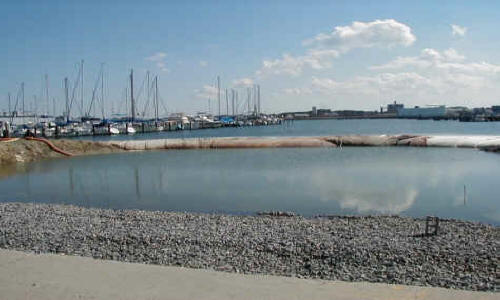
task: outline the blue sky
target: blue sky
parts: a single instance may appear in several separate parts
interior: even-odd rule
[[[376,109],[394,99],[412,105],[437,104],[479,106],[499,105],[500,41],[498,12],[500,8],[499,1],[207,1],[19,1],[2,1],[0,12],[0,33],[3,45],[0,49],[0,112],[7,109],[7,92],[15,94],[21,82],[26,84],[26,102],[33,101],[33,95],[40,95],[45,72],[49,75],[50,96],[56,98],[62,109],[63,97],[62,82],[65,75],[74,82],[79,60],[85,60],[85,101],[89,102],[101,62],[105,63],[106,81],[106,107],[125,110],[124,91],[129,70],[134,69],[137,85],[141,83],[147,70],[158,75],[161,98],[169,112],[184,111],[190,113],[207,109],[207,97],[214,97],[212,86],[217,75],[221,76],[223,88],[238,88],[241,99],[246,97],[245,85],[256,83],[261,85],[263,111],[272,112],[310,109],[312,105],[335,109]]]

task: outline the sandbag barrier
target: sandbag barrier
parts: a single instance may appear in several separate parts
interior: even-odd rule
[[[170,139],[116,141],[102,142],[125,150],[135,150],[139,151],[148,150],[191,149],[221,149],[244,148],[282,148],[305,147],[341,147],[364,146],[368,147],[375,146],[401,146],[424,147],[448,147],[475,148],[488,151],[500,151],[500,136],[431,136],[409,135],[372,135],[368,136],[353,135],[349,136],[298,137],[226,137],[204,138]]]

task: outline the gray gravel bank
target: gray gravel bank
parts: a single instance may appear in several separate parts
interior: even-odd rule
[[[434,286],[472,290],[500,292],[500,228],[482,224],[452,220],[442,221],[440,225],[441,233],[433,237],[415,237],[424,231],[424,221],[410,218],[394,217],[317,218],[254,216],[238,216],[122,210],[90,209],[72,206],[10,203],[0,203],[0,248],[84,256],[122,261],[212,269],[232,272],[257,273],[351,281],[362,281]]]

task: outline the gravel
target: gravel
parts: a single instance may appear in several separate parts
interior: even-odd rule
[[[8,249],[82,256],[121,261],[209,269],[231,272],[268,274],[332,280],[378,282],[500,292],[500,228],[491,225],[455,220],[441,220],[439,235],[424,237],[419,235],[424,232],[425,220],[394,216],[337,217],[304,218],[299,216],[241,216],[130,210],[117,210],[86,208],[62,205],[0,203],[0,247]]]

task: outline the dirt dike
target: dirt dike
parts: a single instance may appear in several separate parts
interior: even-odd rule
[[[10,164],[29,162],[50,158],[56,158],[79,155],[99,154],[132,151],[191,149],[224,149],[247,148],[271,148],[294,147],[353,147],[357,146],[366,147],[389,146],[432,147],[473,148],[488,151],[500,151],[500,136],[430,136],[408,135],[373,135],[369,136],[352,135],[350,136],[293,137],[226,137],[204,138],[132,140],[99,142],[61,139],[48,141],[41,139],[32,140],[20,139],[0,140],[0,165],[4,166]]]
[[[17,140],[4,141],[0,141],[0,165],[7,165],[11,164],[38,161],[42,159],[68,157],[53,150],[46,144],[40,141],[21,139],[15,139]],[[88,141],[74,140],[62,140],[50,140],[51,143],[58,148],[74,155],[84,155],[121,152],[126,151],[106,143]]]

